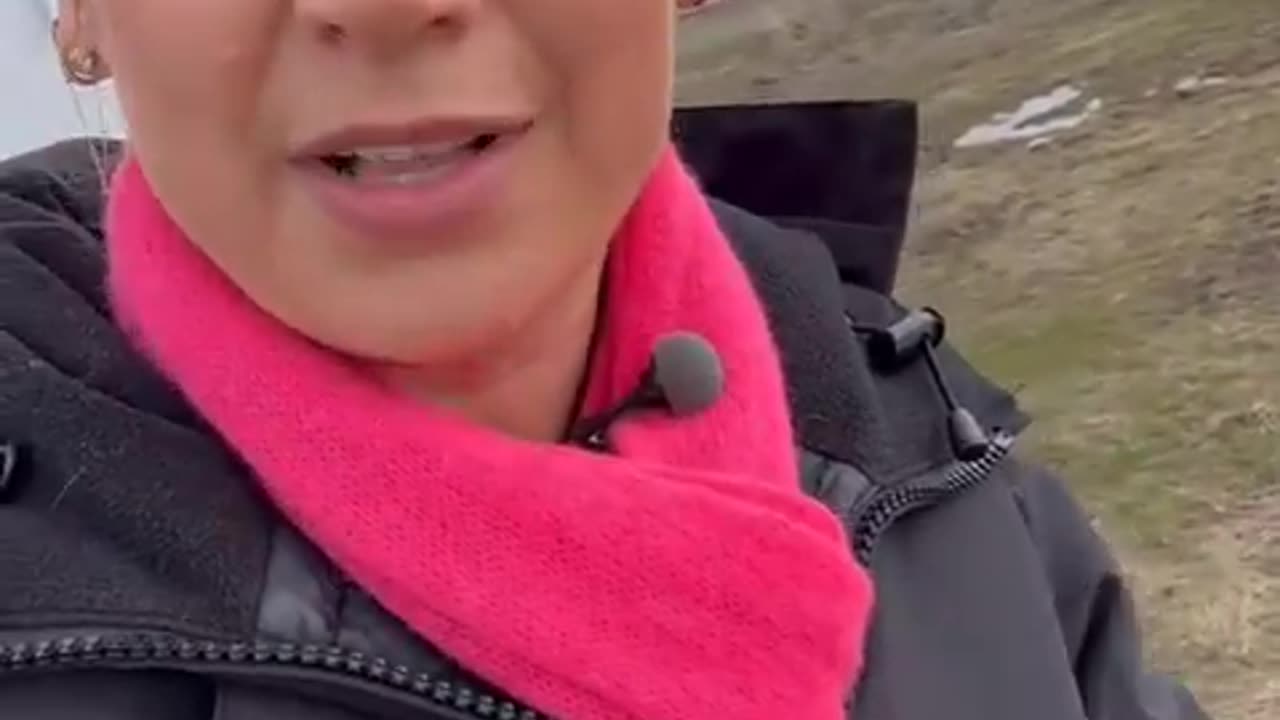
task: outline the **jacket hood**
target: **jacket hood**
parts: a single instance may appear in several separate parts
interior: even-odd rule
[[[834,257],[842,281],[889,295],[893,288],[909,214],[918,143],[918,112],[915,104],[904,100],[873,100],[692,107],[676,110],[672,131],[684,157],[701,180],[708,195],[785,227],[809,230],[822,237]]]

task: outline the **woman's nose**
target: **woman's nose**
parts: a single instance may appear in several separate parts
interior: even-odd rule
[[[470,23],[476,6],[484,0],[294,0],[297,14],[319,40],[331,45],[346,46],[383,57],[395,56],[431,37],[442,38],[457,35]]]

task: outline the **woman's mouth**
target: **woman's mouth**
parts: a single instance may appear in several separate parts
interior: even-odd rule
[[[362,238],[380,241],[438,242],[462,217],[472,217],[498,205],[515,171],[519,147],[528,141],[532,123],[457,121],[447,123],[438,121],[412,125],[355,127],[329,136],[301,151],[294,162],[303,187],[322,210]]]
[[[482,133],[463,142],[431,143],[365,147],[323,155],[319,160],[338,176],[353,182],[404,185],[430,181],[447,172],[455,164],[486,152],[504,137],[497,133]]]

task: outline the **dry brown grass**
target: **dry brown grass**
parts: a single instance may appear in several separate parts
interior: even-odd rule
[[[687,29],[682,100],[905,95],[922,100],[926,140],[917,214],[905,267],[904,294],[947,309],[959,341],[981,366],[1021,392],[1021,399],[1040,418],[1027,444],[1071,477],[1130,570],[1147,617],[1155,662],[1187,677],[1220,719],[1280,717],[1280,41],[1280,6],[1272,0],[1122,2],[1118,0],[861,0],[834,6],[793,0],[786,15],[740,10],[734,32],[768,29],[737,49],[721,37],[713,52],[698,52],[702,29]],[[1100,116],[1033,153],[1023,144],[959,151],[950,144],[966,127],[1066,80],[1106,102]],[[1231,83],[1182,98],[1170,89],[1179,78],[1205,71],[1231,77]]]

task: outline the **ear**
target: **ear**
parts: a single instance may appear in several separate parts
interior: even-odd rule
[[[57,15],[52,28],[55,44],[64,57],[70,51],[75,49],[101,52],[100,40],[95,29],[96,25],[91,16],[90,8],[91,0],[57,0]]]
[[[51,28],[55,45],[66,77],[75,84],[89,86],[96,84],[110,77],[110,69],[103,51],[97,23],[92,16],[92,3],[96,0],[58,0],[58,15]]]

